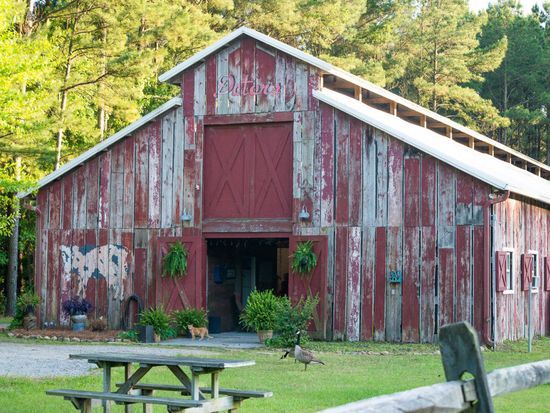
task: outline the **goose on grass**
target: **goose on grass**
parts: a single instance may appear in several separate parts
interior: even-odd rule
[[[314,356],[314,352],[307,350],[301,348],[300,343],[301,332],[297,330],[296,335],[296,342],[294,352],[294,356],[296,360],[304,364],[304,372],[310,363],[316,363],[325,365],[326,364]]]

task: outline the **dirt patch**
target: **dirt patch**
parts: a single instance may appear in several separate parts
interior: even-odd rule
[[[12,336],[20,338],[43,339],[48,340],[71,341],[96,341],[100,342],[111,341],[123,341],[117,338],[117,337],[121,330],[115,330],[93,331],[90,330],[74,331],[70,329],[36,329],[32,330],[16,329],[9,332],[7,336]]]

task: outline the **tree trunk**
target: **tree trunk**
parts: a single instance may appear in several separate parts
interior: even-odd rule
[[[14,228],[9,242],[8,261],[7,299],[7,307],[6,309],[7,315],[13,316],[15,315],[17,295],[18,273],[18,249],[19,227],[19,219],[20,201],[17,197],[14,207]],[[21,156],[16,157],[15,175],[17,181],[20,181],[21,173]]]

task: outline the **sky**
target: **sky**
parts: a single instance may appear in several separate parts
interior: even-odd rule
[[[486,8],[489,3],[495,4],[498,0],[469,0],[470,9],[474,11],[478,11]],[[524,13],[529,12],[531,8],[534,4],[542,5],[543,0],[519,0],[519,3],[523,5]]]

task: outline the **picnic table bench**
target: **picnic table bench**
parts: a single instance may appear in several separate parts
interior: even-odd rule
[[[72,402],[75,407],[84,413],[90,413],[94,402],[100,401],[103,406],[103,412],[110,413],[111,402],[125,405],[125,412],[131,412],[133,404],[143,404],[143,413],[150,413],[154,404],[163,405],[167,407],[168,412],[184,412],[188,413],[209,412],[216,412],[224,410],[234,411],[240,407],[243,400],[250,398],[263,398],[272,396],[272,392],[264,391],[243,390],[220,388],[220,373],[227,368],[250,366],[256,363],[252,360],[228,360],[220,359],[141,355],[122,353],[90,353],[88,354],[73,354],[68,357],[74,359],[85,359],[103,369],[103,391],[91,391],[66,389],[48,390],[47,395],[61,396]],[[179,381],[178,385],[143,383],[139,381],[154,367],[161,367],[168,368]],[[112,367],[124,367],[125,382],[115,385],[119,388],[115,392],[111,392],[111,371]],[[154,391],[174,391],[191,398],[178,397],[174,398],[153,396]],[[210,374],[210,387],[199,387],[199,375]],[[191,372],[191,378],[181,368],[186,366]],[[138,364],[139,368],[132,374],[132,364]]]

